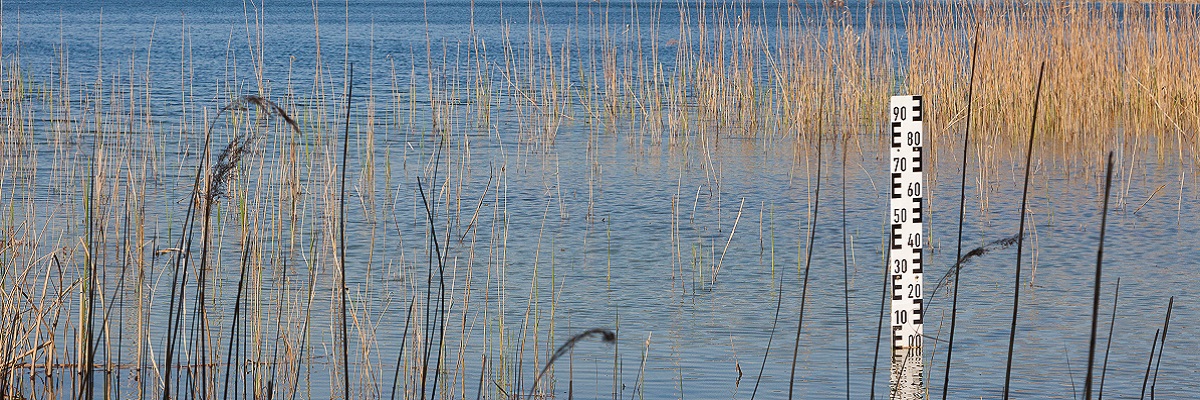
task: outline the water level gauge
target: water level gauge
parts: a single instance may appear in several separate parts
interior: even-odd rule
[[[891,174],[890,223],[889,281],[891,286],[891,338],[893,350],[892,369],[892,398],[921,398],[923,393],[921,379],[923,368],[921,348],[923,331],[923,298],[922,293],[923,271],[923,199],[924,195],[923,168],[923,144],[925,139],[922,120],[923,108],[921,95],[891,96],[890,107],[891,125],[889,170]]]

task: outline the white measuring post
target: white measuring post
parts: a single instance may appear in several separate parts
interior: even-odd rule
[[[923,222],[923,145],[922,96],[892,96],[891,101],[891,148],[890,153],[891,189],[890,210],[891,232],[890,271],[892,288],[891,319],[893,349],[920,347],[923,330],[923,300],[921,287],[923,278]]]
[[[922,293],[923,269],[923,197],[924,193],[923,166],[923,152],[924,136],[922,119],[923,111],[922,97],[918,95],[891,96],[890,105],[891,127],[891,141],[889,166],[892,184],[891,189],[889,219],[891,226],[890,232],[889,280],[891,287],[891,338],[893,350],[891,389],[893,399],[914,399],[923,397],[922,371],[923,299]]]

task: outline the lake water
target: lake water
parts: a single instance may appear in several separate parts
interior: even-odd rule
[[[333,2],[329,3],[55,2],[3,2],[5,139],[0,202],[4,209],[4,324],[0,343],[16,366],[7,385],[28,398],[65,397],[77,392],[83,290],[90,253],[95,258],[99,303],[96,362],[116,367],[98,371],[95,397],[157,397],[172,325],[179,332],[172,378],[179,398],[216,396],[342,398],[338,214],[344,204],[351,397],[390,398],[397,357],[404,348],[399,397],[430,397],[493,398],[528,392],[548,355],[571,336],[596,327],[617,332],[616,343],[583,339],[538,382],[538,389],[559,398],[782,398],[846,397],[848,349],[850,397],[887,396],[888,349],[877,353],[889,179],[885,136],[877,132],[839,132],[846,141],[816,140],[816,135],[646,134],[641,122],[615,116],[593,118],[583,105],[546,113],[512,84],[552,69],[542,48],[561,48],[567,39],[582,49],[602,49],[606,29],[618,47],[657,44],[666,69],[674,65],[682,17],[678,7],[651,2]],[[1099,348],[1110,346],[1104,390],[1112,399],[1137,396],[1171,296],[1175,305],[1156,375],[1155,396],[1183,399],[1200,392],[1196,285],[1200,282],[1200,196],[1191,147],[1131,141],[1117,150],[1104,259]],[[1012,388],[1021,399],[1082,397],[1104,177],[1103,154],[1066,156],[1038,150],[1031,179]],[[1016,247],[994,247],[963,267],[950,398],[1000,398],[1007,352]],[[933,143],[927,206],[925,359],[931,398],[940,398],[950,311],[949,287],[933,288],[955,259],[961,142]],[[1004,149],[987,165],[968,159],[963,252],[1017,234],[1024,162],[1021,152]],[[258,138],[212,211],[213,240],[199,293],[200,224],[194,225],[190,270],[178,278],[176,257],[209,124],[215,154],[240,133]],[[250,93],[274,100],[301,123],[298,135],[277,122],[216,117],[221,106]],[[826,13],[819,3],[800,5],[811,13],[789,14],[774,1],[745,3],[745,21],[770,27],[792,15],[808,16],[797,25],[821,34]],[[560,78],[573,94],[602,89],[587,77],[598,55],[576,50]],[[339,199],[347,61],[355,64],[345,201]],[[905,6],[882,2],[870,9],[880,29],[903,41]],[[801,335],[797,337],[810,219],[816,226]],[[857,28],[865,27],[866,5],[854,5],[831,16]],[[183,318],[171,325],[174,280],[183,279]],[[491,87],[486,118],[472,88]],[[1116,279],[1122,280],[1112,336],[1108,335]],[[433,367],[423,377],[416,361],[438,362],[436,393]],[[64,365],[53,375],[26,363]],[[438,304],[444,304],[444,331],[437,328]],[[685,18],[705,15],[694,3]],[[430,248],[445,252],[439,268]]]

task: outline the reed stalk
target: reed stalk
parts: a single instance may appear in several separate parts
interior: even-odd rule
[[[805,259],[800,298],[800,305],[797,326],[797,332],[795,338],[789,380],[788,398],[792,400],[795,390],[795,375],[801,334],[802,332],[807,295],[807,290],[810,276],[813,248],[815,242],[816,230],[819,212],[821,183],[822,177],[821,173],[823,149],[822,145],[823,131],[819,122],[818,127],[816,145],[817,161],[816,184],[810,223],[808,230],[808,242],[805,248]],[[823,104],[825,99],[822,95],[818,101]]]
[[[1129,204],[1142,168],[1155,160],[1180,165],[1180,205],[1195,145],[1200,17],[1193,6],[922,2],[860,15],[818,5],[702,2],[578,5],[574,19],[559,25],[550,6],[531,3],[495,34],[472,16],[467,39],[458,44],[426,24],[424,41],[407,50],[371,40],[370,55],[388,54],[391,72],[370,70],[391,84],[360,83],[365,114],[351,113],[354,38],[322,38],[318,3],[311,4],[314,47],[280,71],[268,40],[273,18],[265,7],[244,10],[247,63],[236,31],[225,45],[226,59],[202,61],[201,29],[182,19],[174,48],[181,57],[173,67],[159,68],[162,52],[147,42],[126,60],[96,53],[97,74],[80,79],[65,38],[49,67],[34,66],[10,46],[0,66],[0,171],[0,392],[0,397],[51,398],[381,397],[390,371],[393,397],[467,397],[469,373],[480,372],[478,395],[552,392],[548,377],[534,378],[525,367],[547,361],[565,313],[558,302],[576,275],[562,275],[562,257],[551,256],[550,312],[538,304],[545,291],[535,271],[529,293],[509,293],[510,288],[529,283],[508,236],[522,234],[521,205],[509,198],[532,167],[543,166],[547,212],[556,201],[561,219],[570,219],[570,172],[551,157],[585,145],[589,179],[586,223],[609,222],[606,277],[614,291],[621,287],[621,230],[604,211],[612,175],[605,156],[614,145],[646,159],[682,160],[672,218],[684,213],[684,173],[702,169],[709,179],[698,187],[690,226],[672,220],[672,272],[694,300],[740,250],[732,240],[739,218],[725,238],[699,233],[710,228],[726,231],[729,195],[718,158],[738,142],[807,157],[813,140],[841,142],[844,177],[847,152],[886,121],[877,111],[896,86],[927,95],[930,141],[963,146],[963,181],[971,158],[983,211],[1005,162],[1020,158],[1025,123],[1035,124],[1046,165],[1068,171],[1098,169],[1097,151],[1123,145],[1125,184],[1116,204]],[[427,223],[430,241],[424,292],[403,236]],[[411,297],[395,369],[379,358],[393,339],[378,333],[399,322],[392,310]],[[961,230],[943,398],[949,394],[959,279],[964,262],[991,249],[991,243],[963,256]],[[346,68],[345,124],[338,158],[336,85],[325,69]],[[362,129],[360,177],[347,183],[351,123]],[[843,232],[843,321],[847,343],[851,342],[848,242]],[[396,185],[419,170],[407,159],[436,153],[417,183],[425,198]],[[366,252],[345,235],[356,208],[362,211]],[[1027,91],[1036,60],[1053,59],[1037,92]],[[474,208],[462,201],[478,191],[479,166],[495,167]],[[815,228],[810,228],[801,295],[807,296]],[[614,348],[612,382],[618,394],[626,371]],[[8,46],[19,29],[9,12],[0,33]],[[294,115],[288,126],[251,117],[242,108],[267,116]],[[239,105],[208,112],[197,105],[205,98]],[[347,56],[339,67],[323,57],[331,44]],[[222,156],[220,143],[241,137],[226,150],[244,152],[242,158]],[[1133,211],[1144,217],[1164,185]],[[756,383],[767,380],[771,336]],[[906,19],[904,27],[889,31],[879,17]],[[557,228],[546,222],[548,242],[563,247]],[[349,302],[349,286],[358,279],[363,301]],[[635,379],[634,396],[647,394],[648,376]],[[365,274],[347,277],[347,262],[360,263]],[[583,272],[594,247],[585,235]],[[718,214],[712,227],[702,219],[705,208]],[[348,353],[352,323],[359,355]],[[254,101],[284,98],[276,110]],[[780,275],[775,322],[785,292]],[[802,298],[796,348],[807,307]],[[520,328],[510,319],[530,309]],[[1154,393],[1152,361],[1145,385]],[[490,238],[475,242],[481,226]]]
[[[1151,367],[1153,366],[1155,358],[1155,350],[1158,348],[1160,335],[1162,333],[1162,329],[1160,328],[1156,330],[1152,343],[1152,346],[1146,368],[1139,398],[1144,400],[1146,395],[1146,389],[1150,380],[1151,374]]]
[[[1023,249],[1025,224],[1025,218],[1027,207],[1029,178],[1031,173],[1032,154],[1034,141],[1034,134],[1036,130],[1037,114],[1045,66],[1044,61],[1040,68],[1037,87],[1034,99],[1033,115],[1031,119],[1030,130],[1026,155],[1025,176],[1020,209],[1020,219],[1017,244],[1017,257],[1014,278],[1013,308],[1010,327],[1005,376],[1003,388],[1003,399],[1009,399],[1013,354],[1016,334],[1017,320],[1020,300],[1021,272],[1021,265]]]
[[[1108,156],[1106,174],[1104,200],[1102,208],[1100,232],[1094,286],[1092,319],[1087,370],[1084,388],[1084,400],[1090,400],[1092,396],[1093,369],[1095,358],[1096,334],[1099,314],[1098,313],[1100,298],[1100,294],[1104,240],[1107,222],[1107,215],[1112,178],[1113,152],[1109,151]]]
[[[351,398],[349,378],[350,374],[348,344],[349,339],[348,330],[348,314],[347,310],[348,298],[348,288],[346,283],[345,242],[345,228],[346,224],[345,207],[345,186],[348,162],[349,138],[349,129],[351,122],[351,106],[353,98],[353,76],[354,64],[350,63],[348,67],[346,86],[346,114],[344,126],[342,163],[340,170],[341,174],[339,206],[339,264],[340,269],[339,278],[341,329],[341,341],[343,376],[343,396],[346,400]]]
[[[1113,339],[1113,333],[1115,329],[1116,306],[1119,297],[1120,281],[1118,277],[1114,291],[1114,296],[1113,305],[1110,317],[1110,327],[1106,341],[1105,354],[1101,373],[1097,399],[1101,400],[1103,399],[1105,379],[1107,375],[1107,370],[1109,357],[1109,353]]]
[[[977,27],[973,40],[971,56],[971,70],[968,82],[966,119],[962,146],[963,150],[961,158],[959,225],[956,242],[956,260],[962,260],[962,237],[965,220],[965,186],[967,171],[967,160],[969,155],[970,129],[972,120],[973,104],[974,75],[978,51],[979,33]],[[952,360],[957,319],[959,279],[961,274],[961,262],[956,262],[953,268],[954,276],[949,334],[947,348],[946,364],[942,388],[942,400],[946,400],[948,395],[950,376],[952,369]]]
[[[1169,301],[1161,335],[1159,341],[1159,351],[1155,363],[1154,373],[1150,385],[1150,396],[1152,400],[1155,395],[1155,388],[1159,371],[1159,367],[1161,366],[1162,356],[1165,349],[1165,345],[1168,329],[1170,324],[1171,316],[1173,310],[1174,296],[1171,296]]]

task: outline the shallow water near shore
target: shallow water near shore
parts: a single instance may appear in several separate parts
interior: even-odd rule
[[[7,340],[17,352],[7,385],[28,398],[66,397],[78,392],[81,323],[89,263],[96,262],[97,311],[96,397],[159,397],[173,294],[183,301],[174,380],[179,397],[217,396],[232,385],[236,397],[342,398],[339,217],[343,205],[351,397],[390,398],[396,370],[402,398],[430,394],[436,367],[438,398],[498,398],[530,391],[542,365],[567,338],[595,327],[616,331],[617,343],[582,340],[536,385],[541,395],[565,398],[736,398],[785,396],[793,379],[800,398],[844,397],[848,345],[851,397],[887,393],[888,351],[877,354],[889,178],[884,134],[827,127],[819,137],[742,137],[721,131],[689,136],[643,136],[638,121],[583,118],[529,118],[543,109],[515,107],[525,93],[504,90],[485,121],[472,99],[436,97],[472,83],[454,59],[473,43],[465,27],[474,11],[479,36],[498,49],[508,20],[517,41],[531,28],[568,33],[594,17],[627,18],[631,4],[547,2],[531,25],[529,3],[339,4],[266,5],[260,16],[236,3],[78,6],[4,3],[3,65],[18,64],[31,87],[19,103],[23,124],[8,124],[2,172],[5,312]],[[1200,212],[1193,154],[1143,142],[1118,147],[1104,258],[1099,349],[1111,345],[1104,391],[1112,398],[1137,396],[1170,296],[1174,304],[1154,394],[1181,399],[1198,392],[1198,296],[1190,290],[1200,282]],[[1014,359],[1013,393],[1020,397],[1073,398],[1083,391],[1103,184],[1103,154],[1065,156],[1038,148],[1034,155],[1021,300]],[[950,398],[998,398],[1003,382],[1016,250],[1008,246],[973,259],[963,268]],[[940,397],[951,287],[933,289],[955,259],[961,143],[936,143],[927,174],[926,323],[929,397]],[[1024,160],[1000,154],[981,166],[973,153],[968,161],[963,252],[1017,234]],[[207,132],[212,132],[209,162],[235,137],[253,137],[255,145],[213,207],[210,262],[199,270],[201,229],[192,232],[191,269],[180,279],[173,274]],[[246,94],[263,94],[302,122],[299,134],[248,106],[214,118],[222,107]],[[344,202],[340,190],[345,60],[355,62]],[[802,332],[796,341],[808,226],[814,216],[816,228]],[[1112,336],[1107,335],[1116,279],[1122,281]],[[665,6],[659,15],[666,33],[680,17]],[[749,15],[778,19],[770,6]],[[638,13],[653,13],[652,3],[636,3]],[[533,133],[553,129],[552,140]]]

